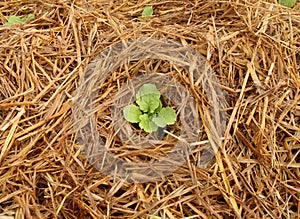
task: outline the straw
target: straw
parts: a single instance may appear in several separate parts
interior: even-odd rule
[[[141,1],[133,2],[127,1],[111,2],[86,0],[70,1],[5,1],[0,4],[0,218],[204,218],[300,218],[299,202],[300,192],[299,178],[300,118],[300,20],[299,1],[293,10],[282,6],[273,1]],[[186,125],[179,122],[167,132],[174,134],[166,140],[166,144],[157,147],[139,148],[135,145],[123,144],[115,135],[110,108],[113,99],[127,79],[150,72],[166,73],[189,89],[195,99],[202,125],[188,159],[183,165],[170,175],[161,177],[155,182],[131,183],[117,176],[108,176],[98,171],[82,152],[74,127],[72,109],[79,82],[87,76],[86,67],[110,46],[142,37],[170,39],[191,47],[204,56],[214,71],[222,89],[227,93],[225,110],[227,117],[224,136],[218,136],[221,143],[216,155],[204,169],[201,165],[201,156],[205,147],[197,142],[208,142],[215,144],[216,130],[208,128],[217,124],[207,116],[206,102],[211,100],[201,90],[201,84],[193,79],[186,70],[170,61],[145,59],[120,65],[104,83],[100,90],[95,113],[99,136],[105,140],[107,148],[117,156],[129,162],[141,160],[147,156],[148,161],[166,155],[172,148],[171,143],[180,135],[178,127]],[[3,24],[13,15],[23,17],[34,13],[34,20],[8,27]],[[154,15],[148,22],[139,22],[138,18],[147,5],[153,5]]]

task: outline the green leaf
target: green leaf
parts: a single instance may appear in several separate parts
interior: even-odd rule
[[[157,96],[157,98],[160,98],[161,94],[160,93],[157,89],[155,84],[145,83],[147,84],[143,84],[139,89],[136,95],[136,99],[138,99],[144,96],[144,95],[151,94],[154,96]]]
[[[151,130],[153,131],[151,132],[156,132],[158,130],[158,126],[152,121],[150,121],[149,125]]]
[[[154,84],[143,84],[145,85],[141,86],[136,95],[136,101],[142,111],[147,112],[153,113],[158,109],[161,104],[160,97],[161,95]]]
[[[282,5],[290,8],[294,7],[295,4],[297,0],[278,0],[278,3]]]
[[[153,117],[152,120],[157,126],[163,128],[167,126],[165,125],[167,125],[165,120],[162,116],[158,115],[157,115]]]
[[[158,114],[160,117],[164,118],[165,122],[167,125],[171,125],[175,124],[176,120],[177,120],[177,116],[175,110],[170,107],[164,107],[166,108],[162,108]]]
[[[18,16],[10,16],[7,23],[4,24],[7,26],[11,26],[18,23],[23,23],[31,20],[34,19],[34,15],[32,14],[30,14],[26,17],[22,18]]]
[[[151,17],[152,15],[153,17],[153,7],[151,6],[146,6],[143,11],[142,14],[143,15],[139,18],[137,19],[141,22],[144,22],[150,19]]]
[[[146,6],[143,11],[142,14],[143,17],[148,16],[152,16],[153,14],[153,6]]]
[[[159,101],[159,105],[157,109],[156,108],[156,112],[159,112],[162,108],[162,103],[163,102]]]
[[[132,123],[136,123],[140,122],[140,119],[139,118],[142,113],[141,112],[139,108],[139,107],[136,106],[131,104],[132,105],[129,105],[125,107],[124,106],[123,112],[124,118],[128,121]]]
[[[136,100],[136,103],[139,105],[140,109],[144,112],[154,113],[156,109],[158,109],[160,105],[160,99],[155,95],[151,94],[147,94]]]
[[[140,127],[140,128],[149,133],[154,132],[158,130],[158,126],[152,121],[150,120],[148,115],[146,114],[144,114],[139,117],[140,121],[139,125]]]

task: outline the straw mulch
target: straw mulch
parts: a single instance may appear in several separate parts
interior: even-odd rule
[[[35,0],[25,1],[17,0],[0,2],[0,218],[201,218],[300,218],[300,58],[300,22],[299,1],[293,10],[286,8],[273,1],[245,1],[241,0],[221,1],[120,1],[113,2],[90,0],[66,1]],[[191,155],[191,159],[175,172],[157,182],[145,183],[130,183],[116,177],[104,175],[92,166],[82,154],[73,129],[72,106],[76,89],[88,63],[110,46],[123,40],[141,37],[151,36],[176,40],[195,49],[207,59],[227,94],[226,101],[227,124],[222,144],[214,159],[207,168],[200,168],[197,162],[197,152]],[[170,69],[170,63],[146,60],[138,63],[129,63],[113,73],[115,79],[122,76],[122,72],[144,72],[157,66],[161,69]],[[11,27],[2,26],[11,15],[25,16],[30,13],[35,15],[34,20]],[[153,5],[155,16],[149,21],[140,23],[137,19],[146,5]],[[101,130],[109,129],[110,116],[101,117],[101,107],[97,117],[102,120]],[[105,88],[108,94],[116,94],[116,85],[107,83]],[[125,148],[123,152],[130,158],[130,150]]]

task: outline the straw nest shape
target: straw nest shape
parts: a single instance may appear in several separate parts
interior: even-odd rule
[[[221,137],[225,129],[226,118],[225,111],[226,99],[214,74],[204,57],[192,49],[177,42],[163,39],[143,38],[138,38],[120,43],[110,47],[88,65],[84,75],[80,81],[73,102],[74,130],[77,135],[77,139],[87,159],[98,169],[107,175],[111,174],[135,182],[139,181],[148,182],[156,180],[173,172],[185,162],[187,155],[192,153],[201,158],[198,163],[203,167],[211,160],[221,143]],[[174,106],[178,115],[178,122],[168,131],[159,129],[160,133],[153,133],[145,135],[138,126],[134,128],[124,119],[123,112],[124,107],[135,102],[136,92],[143,84],[153,83],[161,93],[164,100],[163,106]],[[200,141],[198,136],[200,132],[207,134],[209,140]],[[196,145],[202,145],[205,149],[201,157],[200,150],[194,151]],[[115,70],[124,65],[131,65],[125,71]],[[166,71],[160,67],[165,65],[169,66]],[[142,155],[139,159],[133,159],[137,154]],[[152,150],[144,150],[150,146]],[[142,66],[148,65],[147,70]],[[171,151],[166,148],[173,147]],[[119,159],[114,155],[119,154]],[[159,152],[163,157],[158,156]],[[156,69],[151,69],[152,65]],[[132,62],[138,62],[138,69],[137,64]]]
[[[7,218],[300,218],[300,74],[300,22],[299,1],[292,10],[280,5],[275,1],[117,1],[113,2],[88,0],[68,1],[31,1],[6,1],[0,3],[0,201],[0,219]],[[140,37],[144,38],[172,40],[183,46],[191,48],[206,59],[219,83],[215,85],[226,94],[226,102],[221,111],[226,114],[226,125],[216,154],[206,167],[201,164],[201,155],[205,147],[197,145],[175,171],[152,182],[130,182],[116,174],[108,175],[100,171],[87,158],[87,152],[83,151],[74,120],[76,94],[87,74],[88,66],[111,47]],[[114,118],[111,109],[116,100],[121,110],[122,98],[117,98],[121,91],[128,92],[124,87],[129,79],[150,73],[164,73],[189,91],[196,105],[197,112],[199,127],[197,141],[213,143],[212,130],[206,126],[213,123],[216,127],[216,121],[209,123],[210,110],[202,112],[212,99],[191,80],[191,72],[171,61],[150,58],[142,60],[130,60],[117,67],[106,79],[97,92],[93,113],[99,135],[114,155],[129,163],[135,161],[165,156],[173,149],[171,142],[179,141],[180,127],[186,127],[183,120],[166,130],[173,135],[162,139],[166,143],[157,147],[133,148],[129,138],[123,144],[113,127]],[[23,17],[33,13],[35,19],[9,27],[4,25],[11,15]],[[138,19],[146,5],[153,5],[154,15],[143,23]],[[128,130],[142,137],[146,135],[127,123],[121,129],[125,137]],[[175,108],[174,102],[166,98],[165,103]]]

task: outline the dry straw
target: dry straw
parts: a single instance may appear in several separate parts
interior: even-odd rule
[[[0,3],[0,118],[0,218],[289,218],[300,218],[300,174],[299,170],[300,164],[300,104],[300,54],[300,22],[299,3],[292,9],[285,8],[274,1],[153,1],[123,1],[112,3],[104,1],[6,1]],[[227,106],[225,110],[228,118],[223,142],[215,158],[207,168],[199,168],[198,163],[201,145],[197,146],[186,163],[173,174],[155,183],[131,183],[99,173],[83,156],[73,130],[72,111],[73,98],[80,78],[84,77],[84,70],[90,61],[111,45],[140,36],[166,38],[178,41],[183,45],[189,45],[205,57],[212,67],[227,94]],[[108,96],[117,93],[115,88],[122,85],[122,77],[135,73],[142,74],[159,69],[166,72],[182,72],[179,67],[168,62],[146,60],[138,62],[125,64],[113,73],[111,81],[107,80],[103,86]],[[108,115],[109,106],[99,106],[96,115],[101,121],[99,128],[104,133],[111,131],[110,118],[102,115]],[[11,15],[25,16],[31,13],[35,15],[35,20],[9,27],[3,25]],[[154,16],[150,21],[141,23],[137,19],[144,7],[153,4]],[[124,147],[122,156],[127,160],[132,149]],[[204,132],[199,134],[199,140],[205,140],[210,137]],[[112,136],[107,140],[114,144],[118,140]]]
[[[211,160],[221,144],[221,137],[225,132],[226,118],[225,106],[226,104],[225,93],[220,89],[220,85],[213,72],[203,57],[190,48],[177,42],[163,39],[147,38],[139,38],[126,41],[113,46],[104,51],[87,66],[84,76],[80,82],[73,100],[74,129],[79,143],[86,157],[97,169],[106,174],[115,175],[133,182],[152,182],[173,172],[186,161],[185,157],[193,151],[195,145],[199,144],[199,132],[206,133],[209,140],[205,140],[206,144],[205,149],[201,154],[199,149],[195,155],[200,155],[199,166],[206,167],[207,163]],[[132,128],[124,119],[122,110],[125,106],[134,102],[136,92],[144,83],[153,83],[160,91],[164,100],[164,105],[174,105],[178,115],[178,123],[171,127],[172,131],[161,130],[161,137],[152,134],[146,135],[142,133],[140,129]],[[137,62],[150,66],[156,66],[156,69],[149,69],[134,71],[128,67],[128,74],[124,74],[122,70],[115,72],[119,66],[132,64]],[[167,71],[159,66],[170,66]],[[151,146],[150,152],[144,149]],[[140,155],[139,159],[134,158],[136,154]],[[159,159],[158,154],[163,155]],[[167,134],[165,139],[163,133]],[[126,152],[126,148],[131,149]],[[95,113],[99,114],[96,118]]]

